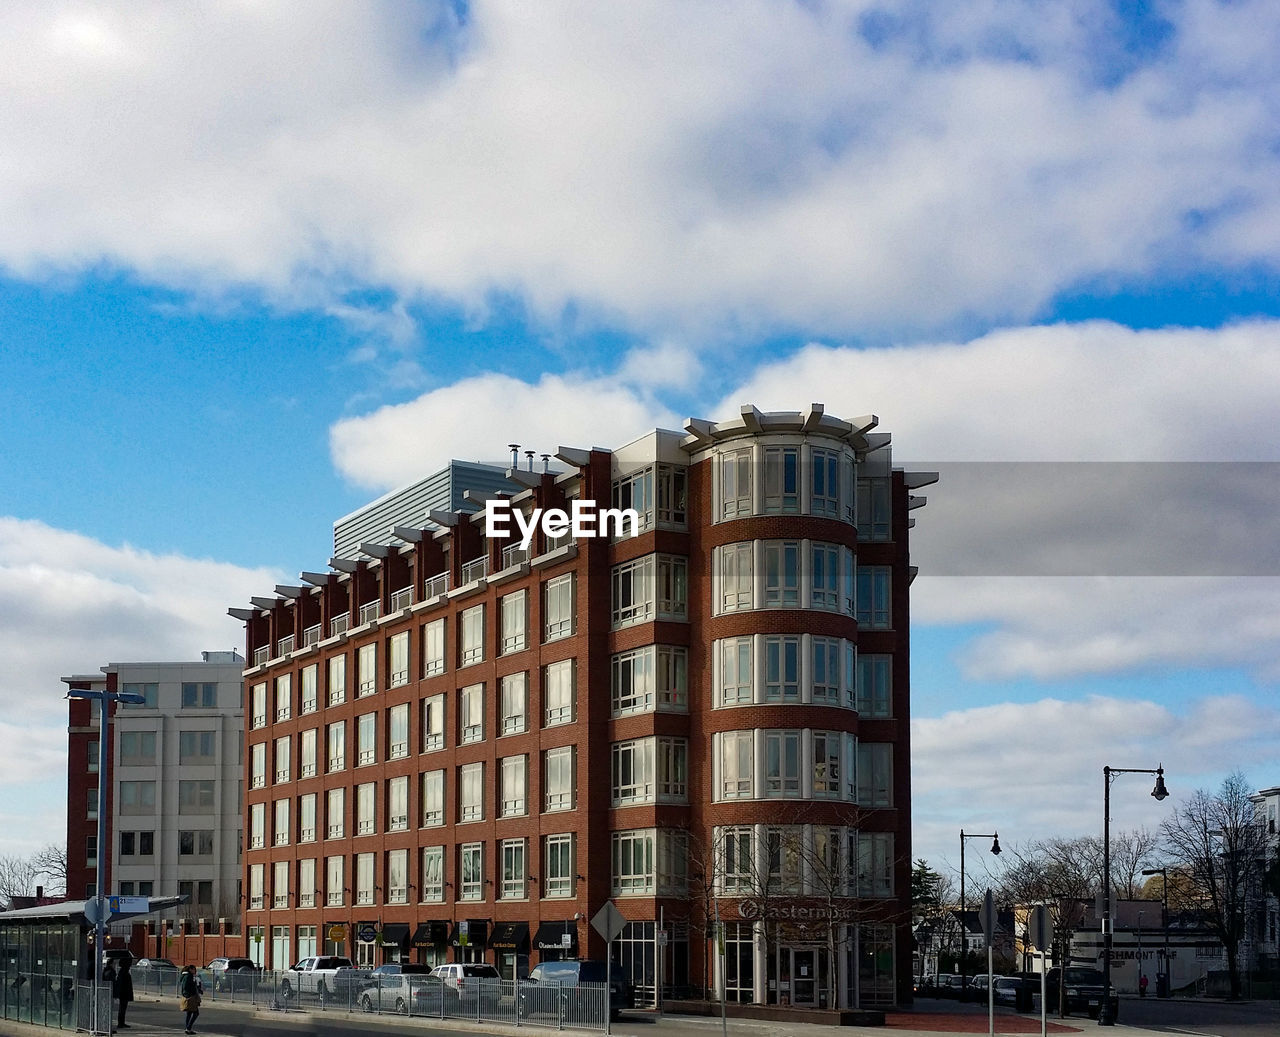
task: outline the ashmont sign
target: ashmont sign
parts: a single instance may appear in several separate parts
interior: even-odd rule
[[[738,903],[738,914],[743,920],[790,921],[855,921],[860,919],[861,914],[855,905],[813,905],[793,903],[764,903],[754,900],[743,900]]]

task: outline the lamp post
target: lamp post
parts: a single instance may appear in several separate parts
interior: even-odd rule
[[[1142,937],[1142,923],[1143,913],[1140,909],[1138,913],[1137,940],[1138,982],[1138,987],[1140,996],[1145,996],[1145,989],[1143,985]]]
[[[1164,946],[1163,951],[1163,968],[1164,982],[1162,987],[1159,972],[1157,976],[1157,997],[1168,997],[1171,987],[1171,968],[1169,942],[1167,867],[1145,869],[1140,873],[1144,876],[1153,876],[1160,873],[1162,880],[1162,925]]]
[[[98,1004],[98,986],[102,979],[106,919],[108,911],[106,896],[106,826],[107,814],[106,783],[108,778],[107,765],[107,744],[109,735],[108,703],[112,701],[123,703],[142,704],[146,700],[141,693],[83,689],[68,689],[66,698],[90,699],[98,701],[99,717],[97,815],[95,897],[93,909],[95,932],[93,975],[93,1033],[112,1032],[109,1018],[104,1031],[97,1018]]]
[[[1099,1025],[1113,1026],[1115,1022],[1110,996],[1111,982],[1111,960],[1113,940],[1111,912],[1111,883],[1109,838],[1110,808],[1110,789],[1114,774],[1133,773],[1156,774],[1156,780],[1151,796],[1158,801],[1164,800],[1169,794],[1165,786],[1162,764],[1155,769],[1114,768],[1104,765],[1104,816],[1103,909],[1102,922],[1104,950],[1103,955],[1103,989],[1098,1020]]]
[[[960,998],[964,1001],[967,982],[967,931],[965,915],[965,846],[966,840],[980,838],[984,839],[989,838],[993,840],[990,852],[998,856],[1001,852],[997,833],[988,834],[966,833],[960,830],[961,854],[960,876],[961,896],[960,928],[961,932],[961,957],[960,961],[961,979]]]

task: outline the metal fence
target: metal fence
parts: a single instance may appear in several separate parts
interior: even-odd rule
[[[318,978],[292,972],[248,971],[213,973],[203,969],[198,971],[206,1001],[250,1004],[285,1012],[295,1011],[381,1014],[433,1020],[463,1020],[555,1029],[606,1030],[610,1012],[610,991],[607,984],[595,983],[570,986],[543,983],[466,978],[461,989],[428,974],[390,975],[356,969]],[[177,998],[178,973],[133,971],[135,992]]]

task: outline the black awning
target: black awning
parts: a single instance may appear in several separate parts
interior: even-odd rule
[[[419,923],[413,935],[412,946],[419,948],[432,948],[446,945],[449,941],[449,923],[445,921],[429,921]]]
[[[382,940],[384,946],[390,945],[403,949],[407,947],[409,935],[409,925],[402,923],[384,923],[381,930]]]
[[[488,930],[488,921],[483,919],[468,919],[467,946],[487,946]],[[455,947],[462,946],[460,928],[460,923],[455,923],[448,941],[450,945]]]
[[[499,922],[495,924],[493,934],[489,941],[488,946],[494,949],[528,954],[529,948],[529,926],[527,922]]]
[[[534,943],[538,950],[567,950],[575,953],[578,945],[578,928],[576,920],[565,920],[563,921],[545,921],[540,924],[536,933]],[[569,934],[570,942],[567,949],[563,941],[564,934]]]

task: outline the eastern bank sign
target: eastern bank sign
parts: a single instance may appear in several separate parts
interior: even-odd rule
[[[789,903],[764,903],[754,900],[744,900],[737,905],[740,918],[747,920],[819,922],[830,921],[857,921],[861,916],[857,908],[851,905],[808,905]]]

